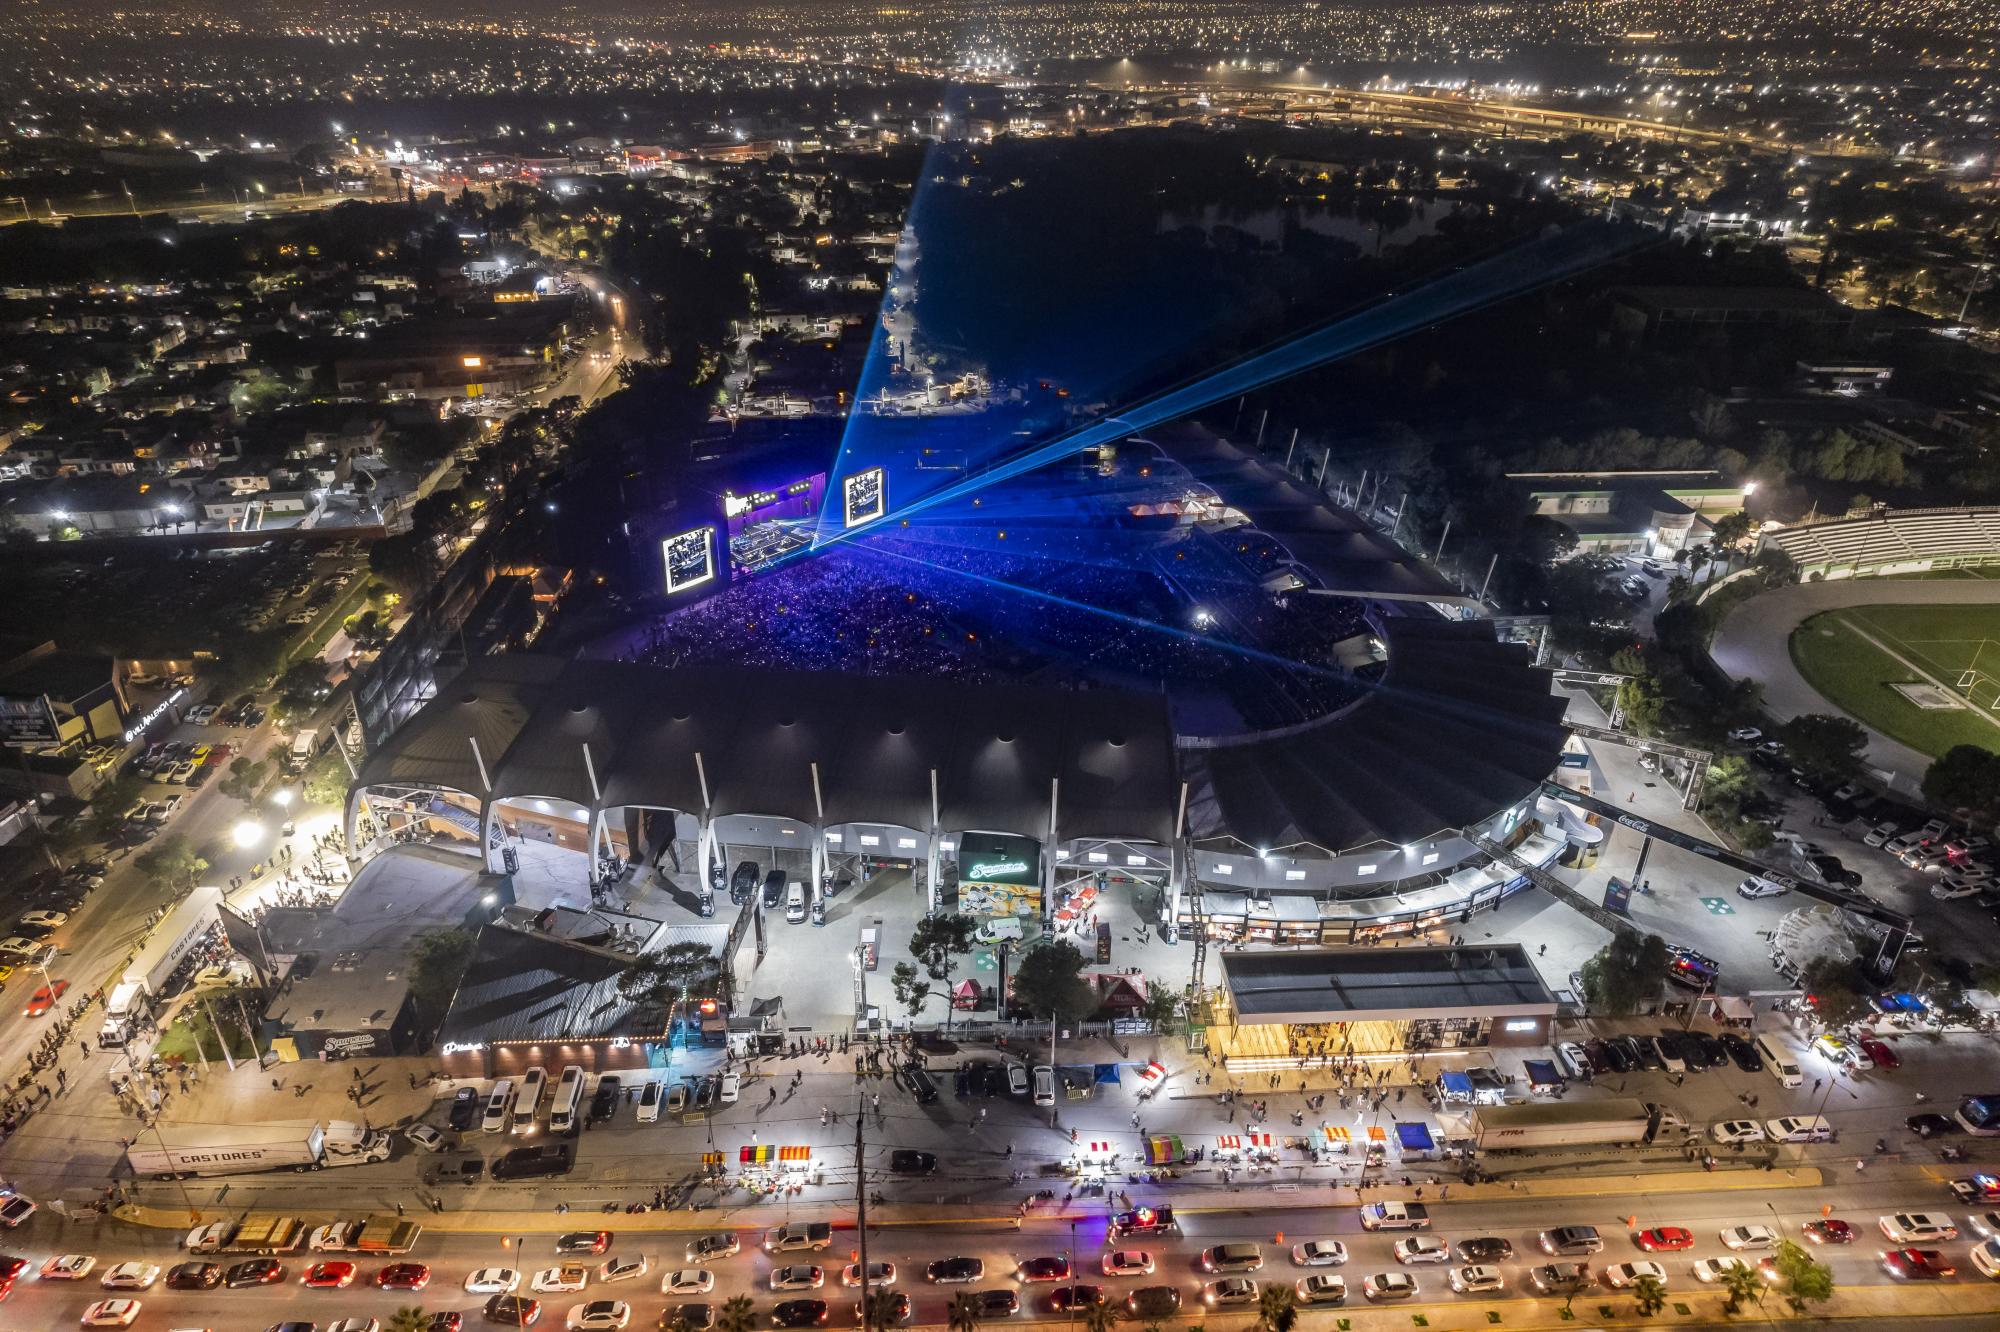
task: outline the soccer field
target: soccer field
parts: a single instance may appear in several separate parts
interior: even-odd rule
[[[1806,621],[1792,637],[1791,654],[1805,679],[1834,705],[1895,739],[1934,756],[1965,742],[2000,749],[2000,729],[1971,708],[1930,709],[1919,706],[1891,687],[1898,683],[1919,684],[1928,677],[1962,700],[1968,697],[1989,710],[2000,704],[2000,606],[1901,606],[1879,605],[1826,613]]]

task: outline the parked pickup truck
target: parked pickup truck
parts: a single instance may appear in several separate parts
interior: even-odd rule
[[[291,1253],[297,1249],[305,1234],[304,1224],[297,1218],[275,1214],[252,1212],[240,1222],[220,1221],[192,1230],[183,1242],[189,1252],[200,1254],[256,1254],[268,1256]]]
[[[1431,1223],[1426,1207],[1422,1204],[1393,1201],[1383,1201],[1363,1206],[1360,1211],[1360,1221],[1364,1230],[1428,1229]]]
[[[769,1231],[765,1235],[764,1247],[767,1252],[778,1253],[829,1249],[832,1242],[832,1228],[829,1222],[792,1222]]]
[[[389,1218],[372,1218],[365,1221],[338,1221],[315,1228],[308,1237],[308,1247],[315,1252],[382,1254],[405,1254],[413,1248],[422,1230],[420,1223]]]

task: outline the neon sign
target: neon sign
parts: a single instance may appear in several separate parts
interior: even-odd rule
[[[997,875],[1022,874],[1028,872],[1028,866],[1024,860],[1015,859],[998,861],[976,862],[967,868],[967,877],[973,880],[982,880],[991,878]]]

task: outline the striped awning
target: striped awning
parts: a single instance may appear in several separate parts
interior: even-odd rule
[[[763,1164],[772,1160],[775,1149],[768,1145],[757,1145],[740,1148],[739,1162],[743,1164]]]
[[[1183,1141],[1179,1136],[1173,1135],[1150,1136],[1146,1141],[1147,1158],[1149,1164],[1160,1165],[1177,1163],[1186,1159]]]
[[[1087,1155],[1108,1155],[1115,1151],[1115,1145],[1110,1141],[1092,1140],[1083,1145]]]
[[[809,1161],[812,1149],[808,1146],[776,1146],[761,1144],[740,1148],[739,1161],[744,1164],[767,1164],[773,1162],[795,1163]]]
[[[1368,1137],[1371,1142],[1385,1142],[1387,1138],[1387,1133],[1385,1129],[1379,1126],[1371,1126],[1368,1130]]]
[[[702,1155],[702,1164],[706,1166],[718,1166],[724,1163],[724,1155],[719,1152],[709,1152]]]
[[[1351,1140],[1351,1133],[1348,1128],[1336,1126],[1323,1126],[1321,1131],[1326,1141],[1331,1144],[1347,1145]]]
[[[804,1162],[809,1160],[811,1155],[811,1147],[800,1145],[798,1146],[783,1146],[779,1148],[778,1158],[781,1162],[790,1163]]]
[[[1274,1145],[1273,1135],[1268,1132],[1252,1131],[1246,1134],[1248,1145],[1253,1149],[1271,1149]]]
[[[1228,1151],[1239,1151],[1242,1146],[1242,1138],[1238,1135],[1218,1135],[1217,1144],[1219,1150]]]

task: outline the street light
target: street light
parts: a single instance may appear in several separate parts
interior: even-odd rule
[[[266,831],[262,823],[254,819],[245,819],[240,821],[232,828],[231,835],[234,846],[243,849],[250,849],[260,842]]]

